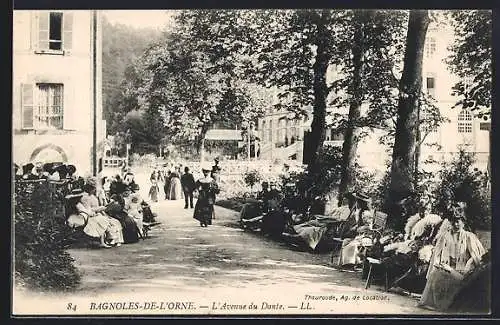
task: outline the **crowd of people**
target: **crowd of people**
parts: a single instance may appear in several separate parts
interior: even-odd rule
[[[87,237],[99,240],[99,246],[103,248],[118,247],[125,243],[134,243],[147,236],[147,232],[154,226],[159,224],[148,203],[139,195],[139,187],[135,182],[133,173],[129,170],[125,170],[122,175],[118,174],[112,177],[96,177],[79,175],[75,164],[53,163],[37,164],[29,163],[21,167],[14,165],[14,179],[21,182],[44,181],[57,183],[64,188],[64,210],[67,225],[74,230],[81,230]]]
[[[447,214],[442,216],[430,213],[428,199],[407,198],[398,203],[402,215],[407,221],[404,232],[398,232],[386,227],[387,215],[373,210],[370,198],[363,193],[351,193],[347,195],[344,205],[334,209],[326,216],[324,206],[313,201],[309,205],[300,199],[297,184],[285,183],[279,190],[276,183],[263,182],[261,191],[256,198],[247,201],[240,213],[240,221],[243,228],[285,241],[296,246],[302,246],[311,250],[317,250],[322,247],[335,248],[335,242],[340,247],[337,263],[340,271],[362,272],[362,279],[367,279],[371,260],[379,261],[371,276],[380,279],[388,278],[389,288],[396,288],[422,295],[419,304],[423,307],[432,309],[447,310],[457,303],[457,297],[468,299],[462,292],[474,279],[485,276],[485,271],[489,266],[489,255],[475,234],[466,230],[465,202],[451,202]]]
[[[135,183],[134,175],[131,171],[127,171],[122,175],[116,175],[110,178],[105,176],[99,180],[95,177],[87,177],[84,181],[83,186],[77,186],[73,188],[70,194],[66,196],[66,205],[67,225],[74,229],[81,229],[88,237],[99,239],[100,247],[105,248],[118,247],[123,244],[134,243],[147,237],[147,232],[154,226],[159,224],[149,205],[139,194],[139,185]]]
[[[490,266],[490,255],[475,234],[467,230],[466,204],[462,202],[450,202],[446,214],[440,215],[430,213],[430,199],[419,198],[415,195],[398,202],[401,216],[407,221],[403,231],[395,231],[386,226],[387,215],[372,208],[371,200],[366,194],[358,192],[347,194],[344,205],[327,212],[323,201],[318,198],[308,201],[303,199],[306,191],[301,184],[290,181],[289,172],[286,167],[282,182],[262,182],[262,189],[255,198],[247,200],[240,213],[241,227],[294,245],[316,250],[326,246],[334,249],[335,243],[339,244],[338,266],[340,270],[361,271],[363,280],[369,277],[373,267],[369,259],[378,261],[372,276],[389,279],[389,288],[401,288],[410,292],[421,293],[419,304],[423,307],[441,310],[446,310],[472,297],[476,303],[481,300],[482,296],[477,297],[478,286],[490,284],[482,280],[487,276]],[[118,247],[125,243],[134,243],[145,237],[152,226],[159,224],[148,203],[141,196],[133,174],[129,169],[113,177],[83,177],[78,174],[74,165],[52,163],[38,166],[29,163],[21,168],[15,165],[15,179],[19,181],[26,180],[68,181],[70,192],[65,199],[66,222],[69,227],[82,230],[86,235],[99,241],[99,246],[105,248]],[[202,177],[196,180],[187,166],[181,176],[181,166],[175,166],[165,174],[156,169],[151,175],[150,180],[149,200],[158,202],[159,182],[164,182],[165,199],[174,200],[184,199],[184,209],[194,209],[193,216],[202,227],[207,227],[215,216],[214,205],[219,192],[220,172],[219,160],[212,166],[202,165]],[[194,193],[198,198],[193,206]]]
[[[206,227],[212,224],[212,220],[215,216],[214,206],[217,194],[219,193],[219,185],[221,168],[219,165],[219,158],[214,158],[214,166],[202,166],[202,177],[196,181],[188,166],[183,168],[184,173],[181,173],[182,168],[181,164],[170,163],[166,171],[159,169],[154,169],[150,176],[150,184],[149,197],[152,202],[159,202],[160,184],[164,184],[163,188],[165,196],[165,200],[179,200],[184,199],[184,209],[194,209],[193,218],[199,221],[201,227]],[[194,196],[196,192],[197,197],[196,206],[194,203]]]

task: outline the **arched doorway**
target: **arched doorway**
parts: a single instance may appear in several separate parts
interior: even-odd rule
[[[46,144],[35,149],[32,153],[30,157],[30,162],[61,162],[65,163],[69,161],[67,155],[62,148],[53,144]]]

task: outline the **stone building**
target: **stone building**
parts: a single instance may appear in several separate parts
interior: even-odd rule
[[[102,39],[100,17],[98,12],[88,10],[68,11],[55,10],[51,11],[13,11],[13,94],[12,111],[13,133],[13,161],[20,165],[30,162],[61,162],[74,164],[80,173],[98,173],[102,160],[102,142],[105,137],[105,124],[102,117],[101,68]]]
[[[483,170],[487,168],[489,157],[490,137],[489,133],[490,121],[474,117],[472,113],[460,107],[454,107],[459,98],[452,96],[452,87],[458,81],[457,77],[450,72],[444,60],[449,54],[448,47],[453,41],[454,34],[450,26],[442,25],[438,27],[430,26],[427,34],[422,72],[423,84],[423,90],[433,97],[440,113],[449,120],[425,135],[421,149],[420,164],[427,169],[439,168],[437,163],[448,160],[456,154],[461,147],[476,154],[477,167]],[[289,113],[270,109],[265,116],[258,121],[258,128],[261,137],[262,159],[302,159],[304,132],[310,128],[312,117],[310,112],[307,118],[290,119]],[[378,140],[384,134],[380,129],[370,133],[358,146],[358,162],[362,165],[382,172],[386,170],[386,165],[392,154],[392,148],[381,145]],[[343,135],[334,129],[327,129],[325,145],[343,146]],[[339,113],[347,114],[349,109],[345,107],[335,108],[329,107]],[[327,79],[332,80],[336,77],[334,69],[329,69]],[[362,115],[366,112],[365,105],[362,105]],[[432,160],[436,163],[427,163]]]

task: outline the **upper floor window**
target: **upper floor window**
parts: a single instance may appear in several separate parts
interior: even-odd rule
[[[472,133],[472,119],[473,121],[472,115],[468,110],[462,109],[458,116],[458,132],[461,133]]]
[[[63,129],[63,84],[49,83],[39,83],[35,85],[27,84],[22,85],[22,90],[23,128],[28,129],[42,130],[53,129]]]
[[[72,46],[72,39],[73,17],[72,13],[65,13],[58,11],[53,11],[49,12],[39,12],[36,16],[36,21],[35,26],[36,30],[35,37],[35,48],[37,51],[51,53],[60,53],[71,50]]]
[[[429,37],[426,41],[425,49],[426,57],[429,58],[433,57],[433,56],[436,51],[437,46],[436,41],[437,40],[433,37]]]

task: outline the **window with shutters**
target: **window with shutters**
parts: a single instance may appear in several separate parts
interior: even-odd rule
[[[472,133],[472,114],[467,110],[464,109],[459,113],[458,118],[458,132],[461,133]]]
[[[37,30],[35,34],[36,40],[35,45],[37,53],[64,54],[63,53],[72,49],[72,32],[73,18],[72,13],[65,13],[58,11],[53,11],[51,12],[41,12],[36,15],[36,21],[35,25]]]
[[[63,106],[63,84],[49,83],[40,83],[33,85],[26,84],[22,86],[23,116],[23,128],[28,129],[40,130],[59,129],[63,129],[63,115],[64,111]]]

